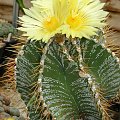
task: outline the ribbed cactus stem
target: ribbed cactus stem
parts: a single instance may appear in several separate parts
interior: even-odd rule
[[[43,47],[43,52],[40,62],[40,68],[39,73],[42,74],[44,69],[44,63],[46,56],[49,46],[53,40],[54,39],[50,39],[48,43],[47,42],[44,48]]]
[[[83,65],[82,66],[83,62],[83,59],[80,46],[75,39],[74,41],[73,39],[72,44],[74,47],[75,45],[75,48],[78,53],[78,60],[77,58],[79,67],[79,73],[80,77],[84,77],[88,79],[88,82],[91,90],[94,96],[94,98],[97,104],[98,108],[102,113],[103,117],[104,120],[110,119],[110,117],[107,112],[108,103],[106,101],[102,95],[99,87],[95,82],[94,78],[92,78],[92,76],[85,71]],[[61,44],[60,42],[61,49],[62,47],[62,52],[66,55],[67,59],[71,62],[72,61],[74,61],[69,53],[69,51],[68,51],[66,46],[65,46],[63,42]]]
[[[100,91],[99,84],[98,86],[94,80],[94,78],[92,78],[89,74],[88,76],[88,82],[91,90],[94,96],[96,102],[99,110],[101,111],[103,118],[103,120],[111,120],[111,117],[109,115],[107,110],[109,109],[107,109],[109,105],[108,103],[102,95],[102,92]]]
[[[78,59],[79,71],[79,75],[80,77],[84,77],[88,79],[88,83],[93,94],[99,110],[102,112],[103,118],[105,120],[110,119],[110,117],[107,112],[107,110],[108,104],[102,95],[99,87],[96,83],[93,77],[85,71],[83,64],[83,58],[80,45],[80,41],[79,43],[76,42],[78,41],[73,39],[72,41],[73,47],[74,45],[78,54],[78,58],[77,61]]]
[[[42,93],[42,78],[43,78],[43,75],[42,75],[44,70],[44,62],[45,62],[46,54],[47,54],[48,49],[53,40],[53,39],[50,39],[48,43],[46,43],[45,47],[44,47],[42,52],[43,52],[42,56],[41,56],[41,60],[40,60],[40,70],[39,70],[38,84],[37,85],[38,85],[38,93],[40,93],[39,95],[41,96],[39,96],[39,100],[40,100],[40,102],[39,101],[38,108],[39,108],[40,102],[43,102],[42,107],[43,108],[43,114],[46,113],[47,115],[45,115],[44,117],[47,117],[48,118],[49,116],[51,116],[50,112],[49,112],[49,110],[47,109],[45,110],[45,108],[47,108],[47,106],[44,101],[44,102],[43,97],[41,93]],[[45,110],[45,111],[44,110]]]
[[[44,75],[42,75],[44,68],[44,64],[46,56],[49,46],[53,40],[54,39],[50,39],[48,43],[46,43],[45,48],[44,46],[42,57],[41,55],[40,66],[39,74],[38,81],[38,92],[40,92],[41,94],[42,90],[42,76]]]
[[[85,75],[87,75],[84,69],[83,64],[83,58],[81,50],[80,43],[78,44],[76,39],[74,40],[73,38],[72,41],[73,47],[74,45],[78,54],[78,58],[79,72],[79,76],[82,77],[88,77]]]
[[[66,46],[65,46],[64,42],[59,43],[60,47],[61,45],[62,51],[70,62],[73,62],[74,61],[68,51]]]

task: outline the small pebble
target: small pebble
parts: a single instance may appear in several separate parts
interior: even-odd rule
[[[3,105],[1,101],[0,102],[0,106],[2,106]]]
[[[10,107],[10,112],[9,110],[10,114],[11,115],[19,117],[20,115],[20,113],[18,109],[13,107]]]
[[[17,119],[20,120],[24,120],[26,119],[22,116],[21,116]]]
[[[0,120],[4,119],[2,118],[7,118],[12,117],[7,113],[4,112],[0,113]]]
[[[4,104],[8,106],[9,104],[10,106],[10,99],[7,97],[1,94],[0,95],[0,101]]]
[[[3,96],[0,96],[0,101],[3,101]]]
[[[4,112],[4,108],[2,107],[0,107],[0,113],[3,112]]]
[[[10,107],[5,105],[3,105],[4,111],[8,113],[10,112]]]
[[[9,106],[10,104],[10,99],[8,97],[4,97],[3,99],[5,103],[5,105]]]

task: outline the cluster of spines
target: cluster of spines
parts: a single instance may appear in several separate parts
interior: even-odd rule
[[[42,95],[42,81],[43,77],[44,65],[46,57],[46,55],[48,51],[48,49],[53,40],[54,39],[50,39],[48,42],[47,44],[46,42],[46,44],[42,51],[42,54],[39,65],[39,71],[38,84],[37,82],[38,88],[38,93],[40,93],[40,98],[39,98],[42,103],[43,114],[45,118],[50,119],[52,117],[53,117],[48,109],[47,105],[46,105]]]
[[[88,83],[91,90],[94,96],[95,101],[97,104],[98,109],[101,111],[103,120],[110,120],[111,119],[108,113],[108,110],[109,104],[105,98],[104,98],[102,94],[103,94],[101,89],[100,88],[98,84],[96,84],[94,77],[93,77],[88,74]]]

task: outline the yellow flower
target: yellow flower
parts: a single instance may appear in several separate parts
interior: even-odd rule
[[[9,117],[11,118],[7,118],[3,120],[14,120],[16,119]]]
[[[48,12],[51,8],[52,10],[52,0],[34,0],[30,2],[34,5],[33,6],[38,8],[38,11],[41,11],[39,12],[44,11],[48,10]]]
[[[68,7],[69,5],[69,11],[67,15],[66,14],[66,19],[64,24],[65,24],[62,28],[62,32],[64,35],[65,33],[68,38],[71,36],[73,38],[77,37],[82,38],[82,37],[89,38],[94,35],[96,35],[96,31],[100,28],[104,26],[102,25],[106,25],[101,21],[105,20],[105,18],[108,13],[102,10],[102,7],[105,5],[98,0],[68,0],[69,4]]]
[[[34,0],[33,2],[32,0],[33,6],[28,10],[29,9],[24,9],[26,15],[25,15],[21,17],[20,18],[21,21],[20,22],[22,25],[22,27],[18,28],[20,30],[26,32],[25,36],[28,36],[29,39],[41,40],[45,42],[46,42],[57,33],[60,33],[61,28],[60,28],[64,21],[66,13],[64,9],[65,9],[67,3],[66,0]]]
[[[41,40],[45,42],[48,42],[49,39],[54,36],[58,33],[66,34],[66,37],[70,37],[74,38],[77,37],[81,38],[84,37],[89,38],[94,35],[96,35],[97,30],[102,27],[103,27],[105,18],[108,13],[102,10],[104,3],[102,3],[98,0],[34,0],[33,2],[32,0],[33,8],[32,6],[29,10],[27,9],[24,10],[26,15],[25,15],[22,17],[20,17],[20,22],[22,25],[23,26],[18,29],[27,33],[23,35],[28,36],[29,39]]]

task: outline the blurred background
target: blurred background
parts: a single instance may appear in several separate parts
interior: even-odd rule
[[[16,0],[0,0],[0,19],[5,19],[7,21],[12,22],[13,18],[12,13],[13,15],[13,9],[14,1]],[[30,0],[23,0],[25,7],[30,7]]]

